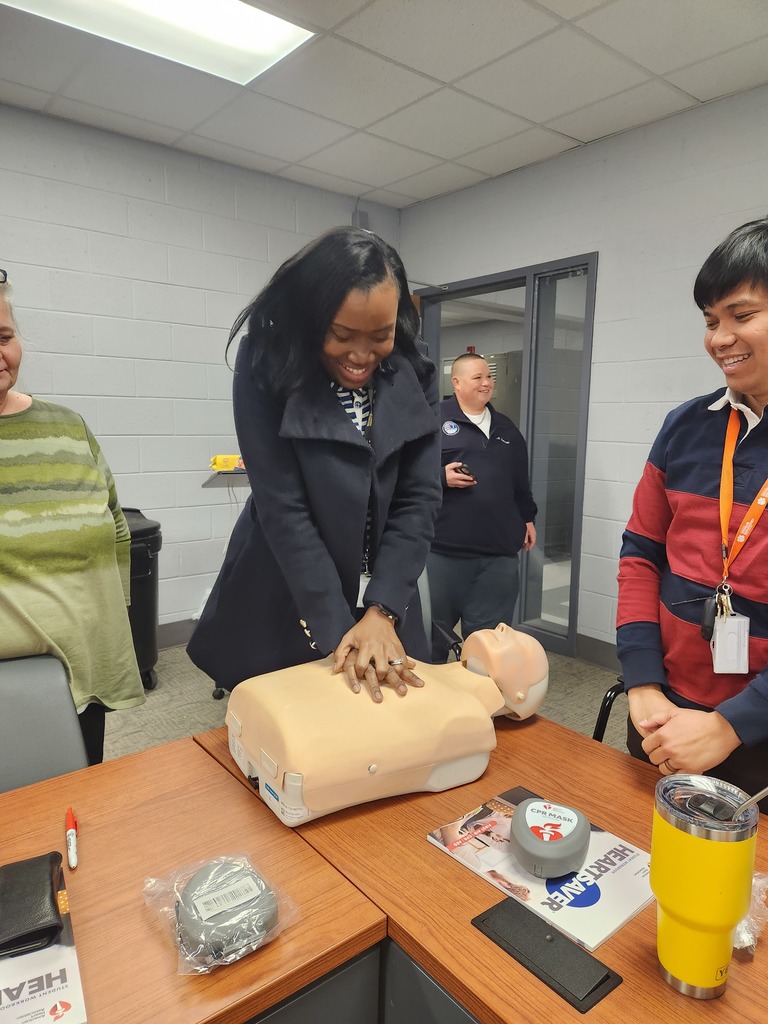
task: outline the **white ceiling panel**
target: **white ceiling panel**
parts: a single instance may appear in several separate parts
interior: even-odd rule
[[[103,45],[101,41],[89,35],[5,6],[0,6],[0,73],[4,79],[45,91],[55,92]]]
[[[399,209],[410,205],[415,201],[413,197],[387,189],[374,189],[366,193],[365,199]]]
[[[543,122],[627,89],[649,78],[648,74],[625,61],[571,27],[563,27],[555,32],[459,81],[456,87],[536,122]]]
[[[563,18],[567,20],[572,20],[582,15],[587,12],[603,5],[606,0],[538,0],[540,6],[544,7]]]
[[[654,80],[551,121],[547,126],[582,142],[588,142],[604,136],[607,128],[610,133],[615,133],[657,120],[695,105],[695,100],[679,90],[663,82]]]
[[[461,164],[494,176],[558,155],[577,146],[578,142],[542,128],[533,128],[510,139],[479,150],[461,158]]]
[[[407,66],[418,68],[444,82],[449,82],[557,27],[558,19],[521,0],[485,0],[481,3],[464,0],[375,0],[372,4],[346,22],[338,31],[340,35]],[[490,23],[495,27],[492,35],[487,31]]]
[[[264,0],[260,2],[253,0],[242,0],[244,2],[305,27],[316,26],[323,29],[330,29],[367,4],[370,0]]]
[[[768,0],[243,0],[317,33],[307,44],[245,87],[14,10],[0,0],[0,103],[30,109],[332,191],[400,208],[549,158],[573,148],[745,89],[768,84]]]
[[[289,162],[297,161],[351,133],[351,128],[279,102],[268,97],[245,91],[224,109],[198,126],[194,134]]]
[[[286,161],[268,156],[192,134],[187,134],[177,143],[177,147],[185,151],[252,170],[269,173],[276,173],[286,166]]]
[[[438,195],[443,194],[474,185],[488,177],[487,175],[469,168],[448,163],[444,163],[434,168],[424,171],[418,174],[393,183],[393,187],[422,200]]]
[[[370,187],[382,187],[441,163],[435,158],[364,133],[358,133],[303,161],[304,165],[327,173],[342,172],[342,176],[367,183]]]
[[[62,97],[106,108],[133,117],[188,131],[240,94],[242,90],[238,85],[149,54],[141,53],[116,43],[104,43],[93,57],[77,72],[60,92]]]
[[[0,79],[0,101],[11,106],[16,106],[29,109],[42,110],[51,99],[51,93],[25,86],[13,81]]]
[[[689,64],[693,53],[699,60],[725,51],[768,33],[768,4],[763,0],[644,0],[640,12],[636,0],[617,0],[610,4],[579,19],[578,26],[612,47],[619,46],[623,53],[659,75]]]
[[[357,127],[363,127],[371,122],[387,115],[438,88],[438,83],[405,69],[391,64],[346,42],[329,37],[309,44],[266,73],[250,87],[257,92]]]
[[[85,103],[63,97],[49,101],[46,112],[65,119],[123,134],[132,137],[167,145],[173,144],[181,134],[178,129],[124,114],[118,111],[107,110],[103,107]]]
[[[694,64],[681,70],[667,75],[667,80],[700,101],[706,101],[736,92],[744,91],[764,83],[768,66],[768,37],[764,37],[739,48]]]
[[[382,120],[369,129],[372,134],[449,159],[508,137],[531,127],[528,122],[451,89],[445,88]]]
[[[313,187],[345,195],[359,196],[362,192],[368,192],[370,187],[364,183],[343,178],[336,175],[332,175],[301,165],[294,165],[284,170],[283,177]]]

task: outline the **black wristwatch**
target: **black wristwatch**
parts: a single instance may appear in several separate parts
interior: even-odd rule
[[[367,606],[369,608],[376,608],[395,625],[398,623],[399,619],[397,615],[396,615],[380,603],[374,602]]]

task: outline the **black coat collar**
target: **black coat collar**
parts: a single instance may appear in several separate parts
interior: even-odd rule
[[[439,425],[412,366],[406,358],[395,351],[378,370],[374,379],[375,392],[371,444],[377,465],[408,442],[436,432]],[[344,411],[333,389],[325,380],[308,393],[293,393],[286,402],[280,430],[280,437],[293,440],[325,440],[367,448],[367,442]]]

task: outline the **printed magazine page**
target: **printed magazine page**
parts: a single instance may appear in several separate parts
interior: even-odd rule
[[[0,958],[0,1024],[38,1024],[57,1022],[64,1024],[88,1024],[66,890],[63,881],[58,893],[59,910],[63,921],[63,927],[57,941],[42,949],[15,956]]]
[[[480,875],[508,896],[512,896],[591,952],[654,899],[649,884],[649,854],[622,840],[615,835],[592,825],[588,852],[583,865],[577,873],[554,879],[541,879],[524,870],[510,851],[510,825],[516,806],[524,800],[538,795],[519,786],[489,800],[456,820],[430,832],[427,837],[430,842]]]

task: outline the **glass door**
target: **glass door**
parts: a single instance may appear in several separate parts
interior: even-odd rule
[[[495,379],[493,406],[515,421],[528,443],[532,491],[538,506],[536,546],[528,554],[521,552],[521,589],[515,624],[536,635],[547,649],[564,654],[575,654],[578,610],[578,587],[591,346],[597,254],[593,253],[502,274],[419,290],[424,339],[441,373],[441,398],[452,394],[450,364],[462,351],[475,351],[489,362]]]
[[[585,335],[589,277],[586,265],[564,271],[535,275],[534,284],[529,392],[531,396],[528,439],[532,488],[537,504],[537,546],[528,556],[518,613],[521,624],[565,638],[575,634],[578,599],[578,573],[583,487],[583,461],[580,457],[581,426],[585,427],[589,377],[584,375]]]

